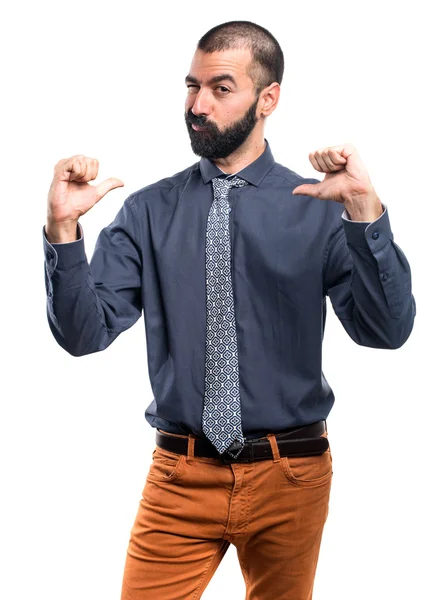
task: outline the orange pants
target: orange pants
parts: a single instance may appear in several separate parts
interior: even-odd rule
[[[332,460],[330,448],[322,455],[302,457],[280,457],[275,435],[267,434],[273,453],[273,458],[244,463],[223,464],[219,458],[203,458],[193,456],[193,446],[196,436],[189,434],[188,454],[179,454],[156,447],[152,454],[152,462],[147,476],[135,521],[130,534],[122,585],[121,600],[199,600],[231,543],[235,546],[247,591],[245,600],[311,600],[314,581],[323,529],[328,515],[332,473]]]

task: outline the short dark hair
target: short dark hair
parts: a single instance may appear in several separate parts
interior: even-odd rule
[[[248,74],[254,83],[257,96],[263,88],[274,82],[281,84],[284,70],[284,57],[280,45],[273,35],[266,29],[249,21],[231,21],[216,26],[211,29],[198,41],[197,48],[205,53],[209,53],[236,48],[249,48],[252,54],[253,59],[248,70]]]

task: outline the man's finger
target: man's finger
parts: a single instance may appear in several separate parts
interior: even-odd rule
[[[84,157],[82,158],[81,159],[81,166],[83,167],[82,176],[80,177],[75,177],[74,180],[79,182],[83,182],[85,183],[89,181],[91,179],[90,174],[90,159]]]
[[[329,172],[338,171],[342,169],[343,169],[343,165],[339,164],[336,164],[331,158],[330,153],[330,149],[326,149],[322,152],[321,156],[321,160],[325,162],[324,163],[328,171]]]
[[[337,151],[333,148],[329,148],[328,150],[328,154],[331,161],[334,165],[344,165],[347,163],[347,159],[344,157]]]
[[[319,184],[302,184],[304,185],[297,186],[292,192],[293,195],[307,195],[309,196],[318,197],[319,189]]]
[[[92,173],[91,180],[97,179],[96,178],[98,174],[98,163],[97,159],[92,159]]]
[[[322,164],[317,160],[316,153],[313,152],[309,154],[309,159],[314,169],[320,172],[326,172],[326,169],[324,169]]]
[[[316,169],[323,172],[328,173],[341,170],[343,166],[347,161],[339,153],[335,152],[330,148],[322,148],[324,149],[317,150],[313,153],[315,160],[321,169]],[[337,156],[338,163],[334,162],[331,157]]]
[[[86,172],[86,168],[85,157],[82,155],[78,155],[62,160],[58,162],[55,168],[55,176],[57,175],[58,178],[65,181],[75,181],[82,178]]]
[[[353,144],[349,143],[345,144],[331,147],[333,151],[338,152],[340,156],[346,160],[354,153],[357,155],[358,154]]]
[[[96,185],[97,202],[105,195],[110,191],[115,188],[124,186],[124,182],[116,178],[109,178],[104,181],[97,186]]]

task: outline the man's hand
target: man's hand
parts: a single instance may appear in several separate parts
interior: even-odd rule
[[[96,186],[92,186],[88,182],[94,180],[98,174],[99,164],[97,160],[83,155],[76,155],[66,159],[61,159],[54,168],[54,175],[48,195],[46,234],[50,242],[63,242],[76,240],[77,223],[80,217],[93,207],[103,196],[113,189],[124,185],[123,181],[116,178],[109,178]]]
[[[308,195],[324,200],[332,200],[343,204],[352,220],[357,221],[375,221],[383,212],[383,207],[373,187],[368,174],[355,147],[351,144],[322,148],[310,153],[309,159],[315,169],[320,172],[326,173],[324,180],[316,184],[304,184],[296,187],[291,194],[298,195]]]

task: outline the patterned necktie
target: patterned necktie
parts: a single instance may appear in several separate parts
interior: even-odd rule
[[[244,439],[242,429],[239,384],[238,353],[234,309],[234,301],[231,275],[229,221],[229,210],[228,195],[231,187],[241,187],[247,185],[246,181],[236,176],[230,179],[218,178],[212,179],[214,198],[208,217],[206,236],[206,347],[205,374],[205,392],[202,425],[203,432],[221,454],[227,451],[232,457],[238,457],[243,447]]]

